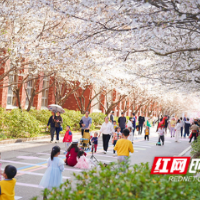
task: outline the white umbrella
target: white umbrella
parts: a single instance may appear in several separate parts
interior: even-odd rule
[[[63,108],[60,106],[56,104],[52,104],[48,106],[48,109],[53,112],[56,113],[57,112],[64,113],[65,112]]]

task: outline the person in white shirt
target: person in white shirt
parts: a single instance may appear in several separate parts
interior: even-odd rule
[[[104,154],[108,153],[107,152],[109,141],[112,134],[114,134],[115,131],[114,130],[113,125],[110,121],[109,123],[109,118],[107,117],[105,117],[105,121],[102,125],[100,131],[99,138],[102,132],[102,136],[103,144]]]
[[[130,131],[128,139],[133,143],[133,131],[132,133],[133,126],[132,121],[132,117],[130,117],[127,124],[127,127],[129,130]]]
[[[178,141],[181,131],[181,122],[179,118],[178,121],[175,127],[175,142],[179,142]]]

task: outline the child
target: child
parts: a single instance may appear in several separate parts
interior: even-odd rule
[[[119,163],[123,162],[127,162],[128,160],[129,152],[133,153],[134,152],[133,145],[128,139],[129,134],[129,130],[128,129],[124,129],[122,135],[122,139],[118,140],[114,148],[117,152],[118,157],[118,161]]]
[[[66,154],[69,147],[72,141],[72,132],[70,131],[70,127],[71,126],[67,125],[66,130],[65,137],[64,135],[63,141],[65,144],[65,150],[67,150],[63,153]]]
[[[98,134],[96,131],[94,134],[94,137],[92,137],[91,141],[94,145],[95,151],[96,154],[98,143]],[[93,145],[92,148],[91,152],[93,152]]]
[[[165,130],[164,127],[160,126],[162,127],[159,127],[157,133],[158,131],[159,137],[158,141],[160,144],[160,139],[162,141],[162,145],[164,145],[164,134]]]
[[[51,157],[48,160],[47,167],[48,165],[48,167],[39,185],[45,188],[51,189],[53,187],[59,187],[62,182],[62,173],[64,170],[64,161],[58,157],[60,154],[60,147],[58,146],[54,146],[52,149],[51,153]]]
[[[145,141],[147,137],[148,142],[149,140],[149,135],[150,135],[149,131],[149,127],[147,126],[146,126],[144,139]]]
[[[118,127],[115,120],[114,122],[113,120],[113,127],[115,131],[117,127]]]
[[[120,129],[122,128],[118,127],[116,128],[116,132],[114,133],[112,142],[114,147],[115,147],[116,144],[118,140],[122,138],[122,135],[120,131],[122,130]],[[113,156],[115,156],[115,150],[113,150]]]
[[[127,127],[132,127],[132,117],[130,117],[127,123]]]
[[[82,169],[89,169],[90,167],[90,165],[88,160],[85,156],[84,153],[85,152],[81,150],[78,152],[77,159],[77,163],[74,167]]]
[[[2,174],[4,178],[4,180],[0,181],[0,191],[1,191],[0,195],[0,199],[10,200],[14,200],[15,198],[14,199],[15,194],[15,190],[13,189],[15,189],[16,179],[14,178],[17,172],[17,170],[14,166],[10,165],[7,165],[4,170],[4,173]]]
[[[128,127],[129,133],[129,137],[128,138],[132,143],[133,145],[133,134],[132,127]]]
[[[70,147],[69,147],[67,152],[66,157],[65,163],[70,166],[75,166],[77,163],[77,159],[78,153],[80,150],[78,147],[78,140],[73,140],[73,141]],[[86,156],[86,153],[83,154]]]

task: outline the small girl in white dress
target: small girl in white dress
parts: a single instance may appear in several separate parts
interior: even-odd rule
[[[48,159],[47,164],[48,167],[39,185],[45,188],[51,189],[53,187],[59,187],[62,182],[62,173],[64,170],[64,162],[61,158],[57,157],[60,155],[60,148],[59,146],[55,146],[52,148],[51,157]]]

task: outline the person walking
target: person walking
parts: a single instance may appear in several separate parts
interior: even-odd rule
[[[124,112],[122,112],[121,115],[118,120],[118,124],[121,129],[121,131],[122,133],[123,129],[125,129],[126,125],[126,117],[124,116]]]
[[[143,126],[145,121],[145,117],[141,116],[140,115],[138,120],[139,122],[139,130],[140,134],[142,134]]]
[[[111,122],[110,123],[108,117],[105,117],[105,121],[102,125],[100,131],[99,138],[102,132],[102,136],[103,144],[104,154],[108,153],[107,152],[109,142],[110,138],[110,137],[113,133],[114,136],[114,131],[115,133],[113,126]]]
[[[133,135],[134,138],[134,134],[136,127],[136,120],[135,113],[132,113],[132,123],[133,131],[132,129]]]
[[[186,133],[188,137],[189,135],[191,125],[189,121],[189,119],[188,117],[186,122],[185,120],[184,127],[185,131],[184,132],[184,138],[186,138]]]
[[[167,134],[168,121],[169,119],[167,115],[165,117],[165,125],[164,126],[165,134]]]
[[[53,142],[54,138],[54,134],[56,129],[55,126],[55,120],[54,122],[55,117],[55,113],[53,112],[52,111],[52,116],[50,117],[48,121],[47,127],[47,129],[50,124],[50,130],[51,138],[50,142]]]
[[[182,127],[181,122],[181,121],[179,118],[175,127],[175,142],[178,142],[180,136],[181,130],[181,125]]]
[[[173,115],[172,118],[170,121],[170,127],[171,137],[172,139],[172,134],[174,138],[175,135],[175,131],[176,121]]]
[[[196,121],[195,121],[191,127],[190,130],[191,128],[192,134],[193,135],[191,135],[189,143],[191,143],[191,142],[194,136],[194,141],[198,140],[197,139],[197,135],[199,132],[199,128]]]
[[[84,115],[81,119],[82,122],[81,127],[81,133],[83,138],[84,131],[87,132],[89,132],[90,128],[92,124],[92,120],[90,116],[89,118],[89,111],[86,111],[85,116]]]
[[[149,140],[149,135],[150,135],[150,127],[151,127],[151,124],[148,118],[147,118],[146,129],[145,129],[145,134],[144,135],[146,135],[144,136],[146,138]],[[147,136],[148,135],[148,137]],[[147,133],[148,133],[148,134]],[[145,136],[146,136],[146,137]],[[145,139],[146,140],[146,139]]]
[[[182,117],[180,117],[181,129],[181,139],[183,135],[184,122],[184,119],[183,121]]]
[[[61,125],[63,122],[62,117],[61,117],[59,112],[57,112],[54,120],[55,122],[56,136],[56,142],[55,143],[59,142],[59,134],[61,130]]]
[[[113,123],[114,121],[114,111],[112,111],[110,117],[110,122]]]

